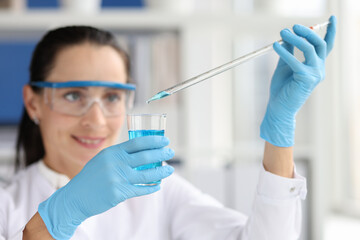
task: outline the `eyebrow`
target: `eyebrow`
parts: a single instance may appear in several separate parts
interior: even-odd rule
[[[37,81],[36,82],[32,82],[28,83],[32,86],[39,87],[62,88],[75,87],[104,87],[120,89],[132,90],[133,92],[136,88],[137,87],[133,84],[123,83],[114,82],[102,81],[78,81],[58,82]]]

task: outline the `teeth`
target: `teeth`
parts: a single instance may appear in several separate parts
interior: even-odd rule
[[[87,139],[77,138],[81,141],[80,142],[87,144],[97,144],[101,142],[101,140],[93,140]]]

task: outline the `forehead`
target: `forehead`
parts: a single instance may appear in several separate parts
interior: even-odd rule
[[[53,67],[49,73],[47,81],[61,82],[66,81],[72,81],[99,80],[125,83],[127,78],[125,63],[121,55],[111,46],[101,46],[89,43],[84,43],[76,45],[70,46],[63,49],[55,56]]]

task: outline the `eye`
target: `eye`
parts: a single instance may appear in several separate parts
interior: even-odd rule
[[[108,93],[106,96],[106,100],[111,103],[114,103],[122,100],[122,98],[121,94],[115,93]]]
[[[64,93],[64,98],[69,101],[72,102],[78,101],[81,97],[81,94],[78,92],[69,92],[65,94]]]

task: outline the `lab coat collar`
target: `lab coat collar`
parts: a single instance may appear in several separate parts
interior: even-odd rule
[[[56,172],[48,167],[43,161],[44,160],[40,160],[38,165],[39,169],[40,172],[43,176],[51,185],[53,187],[56,189],[58,189],[66,185],[70,180],[67,176]]]

